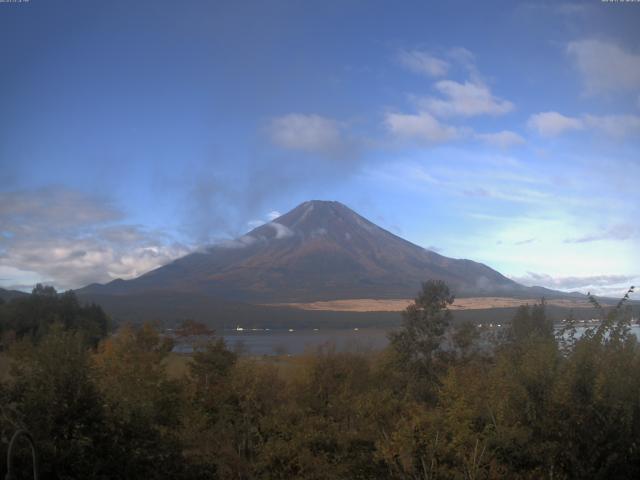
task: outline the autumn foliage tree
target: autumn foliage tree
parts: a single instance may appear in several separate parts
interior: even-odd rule
[[[28,428],[36,438],[46,478],[124,479],[129,478],[313,480],[364,479],[422,480],[427,479],[510,479],[637,478],[640,474],[640,379],[640,350],[630,324],[629,294],[614,308],[605,309],[592,299],[600,322],[580,331],[571,318],[558,330],[548,319],[544,302],[520,308],[502,335],[494,336],[472,324],[456,324],[449,309],[454,297],[442,282],[427,282],[413,304],[404,312],[401,327],[390,336],[390,347],[380,352],[349,352],[327,345],[293,358],[260,358],[236,355],[221,338],[209,338],[188,358],[171,353],[172,341],[150,325],[123,327],[95,347],[78,323],[46,322],[46,331],[24,334],[11,346],[12,374],[0,384],[0,424],[5,432],[18,427]],[[177,360],[186,363],[184,376],[169,376],[166,363]],[[202,331],[201,326],[187,325],[189,331]],[[38,300],[54,306],[57,301],[47,298]],[[5,411],[13,412],[8,426]]]

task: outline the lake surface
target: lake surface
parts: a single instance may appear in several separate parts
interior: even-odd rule
[[[367,328],[360,329],[306,330],[246,330],[242,331],[232,330],[225,330],[222,335],[228,347],[233,350],[250,355],[296,355],[319,348],[324,345],[333,345],[337,351],[363,351],[380,350],[388,345],[388,336],[389,329]],[[174,349],[176,353],[189,354],[193,352],[192,342],[178,343]],[[633,334],[640,340],[640,326],[635,324],[631,328]],[[576,328],[578,338],[588,327],[580,326]]]
[[[229,349],[252,355],[296,355],[326,345],[334,345],[337,351],[366,351],[383,349],[388,343],[387,333],[391,330],[371,328],[356,329],[316,330],[259,330],[255,331],[247,330],[243,331],[229,330],[223,331],[222,335]],[[193,349],[191,343],[180,343],[173,350],[178,353],[192,353]]]

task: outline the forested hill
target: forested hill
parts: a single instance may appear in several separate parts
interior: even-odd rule
[[[5,301],[12,300],[10,299],[24,297],[28,295],[27,293],[21,291],[15,290],[9,290],[1,288],[0,289],[0,300]]]

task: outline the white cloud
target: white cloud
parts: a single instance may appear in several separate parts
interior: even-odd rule
[[[73,190],[50,188],[32,191],[4,192],[0,194],[0,223],[2,230],[0,237],[0,266],[3,270],[15,272],[11,279],[3,280],[2,284],[27,283],[21,279],[48,281],[58,288],[77,288],[93,282],[104,282],[119,278],[133,278],[188,253],[188,248],[173,241],[162,233],[148,230],[136,225],[110,224],[123,218],[123,214],[107,202]]]
[[[587,93],[592,94],[610,92],[619,92],[620,90],[633,91],[640,88],[640,54],[634,54],[611,42],[594,39],[585,39],[578,41],[570,42],[567,47],[567,52],[574,60],[584,80]]]
[[[31,191],[16,191],[0,192],[0,225],[6,224],[23,231],[44,226],[63,228],[78,226],[88,223],[107,222],[122,219],[122,214],[112,205],[103,199],[88,196],[80,192],[62,188],[49,187]]]
[[[541,286],[549,288],[568,291],[577,290],[585,290],[597,291],[602,289],[602,287],[616,287],[616,291],[622,288],[623,291],[633,284],[634,280],[637,280],[638,275],[621,275],[617,274],[607,275],[575,276],[554,276],[544,273],[528,272],[523,276],[512,276],[511,279],[528,286]]]
[[[443,60],[433,56],[427,52],[419,50],[410,50],[412,51],[403,50],[398,54],[398,59],[402,65],[403,65],[413,72],[425,75],[429,77],[440,77],[445,75],[449,68],[449,64]]]
[[[295,232],[286,226],[277,222],[272,221],[268,222],[256,221],[261,223],[255,227],[265,226],[256,234],[246,234],[237,238],[219,241],[209,248],[220,248],[235,249],[244,248],[259,243],[267,242],[269,238],[282,239],[295,235]],[[265,234],[265,230],[268,228],[272,229],[274,233],[273,238]]]
[[[549,111],[531,115],[528,121],[528,127],[537,131],[540,135],[547,136],[555,136],[570,130],[580,130],[584,128],[583,123],[579,118],[565,116],[557,112]]]
[[[441,80],[434,85],[444,98],[425,97],[418,100],[419,109],[428,111],[434,115],[446,117],[451,116],[459,116],[468,117],[480,115],[489,115],[496,116],[510,112],[514,107],[512,103],[494,96],[486,85],[478,81],[468,81],[461,83],[450,80]]]
[[[254,229],[260,226],[265,224],[265,221],[261,220],[254,219],[247,222],[247,226],[251,229]]]
[[[276,234],[274,238],[279,239],[287,238],[294,235],[294,232],[286,226],[282,224],[276,222],[272,222],[267,224],[274,229]]]
[[[471,127],[450,125],[442,120],[452,117],[471,117],[481,115],[503,115],[514,109],[513,103],[495,96],[483,81],[477,70],[473,54],[465,48],[457,47],[447,51],[446,56],[452,63],[465,69],[471,79],[462,83],[448,79],[437,81],[433,86],[440,96],[411,96],[416,111],[411,113],[387,113],[384,121],[386,128],[397,138],[415,140],[430,144],[436,144],[464,138],[474,138],[487,144],[501,148],[507,148],[525,142],[517,133],[506,130],[494,133],[475,133]],[[424,51],[418,50],[405,51],[399,53],[399,59],[407,68],[430,77],[445,76],[451,64]]]
[[[524,138],[518,134],[514,132],[506,130],[494,133],[480,134],[475,135],[476,138],[492,146],[495,146],[501,148],[507,148],[523,144],[525,143]]]
[[[133,278],[188,253],[186,248],[178,244],[166,244],[163,240],[147,233],[141,233],[139,240],[133,241],[113,242],[105,241],[100,230],[88,235],[63,235],[52,237],[38,234],[30,238],[21,237],[7,247],[0,260],[2,266],[11,267],[26,274],[32,273],[55,284],[58,288],[76,288],[94,282],[105,282],[118,278]]]
[[[426,112],[421,112],[417,114],[410,114],[390,113],[386,115],[385,123],[390,132],[396,136],[403,138],[423,141],[429,143],[440,143],[455,139],[460,136],[461,132],[455,127],[443,124],[437,120],[434,116]]]
[[[593,6],[592,4],[576,3],[564,3],[562,4],[551,4],[550,7],[556,12],[560,14],[569,16],[573,17],[577,15],[585,15],[590,11]],[[549,5],[544,5],[547,7]]]
[[[217,243],[210,248],[216,249],[217,247],[233,249],[240,248],[244,248],[254,244],[259,240],[255,237],[247,234],[242,236],[238,238],[226,240]]]
[[[543,112],[531,116],[528,121],[528,126],[543,136],[556,136],[568,131],[590,129],[611,137],[620,138],[636,135],[640,135],[640,116],[631,114],[605,115],[593,115],[587,114],[580,117],[571,117],[563,115],[557,112]]]
[[[468,70],[473,75],[477,74],[475,63],[475,57],[472,52],[467,49],[463,47],[455,47],[450,49],[447,53],[448,57]]]
[[[506,163],[501,161],[491,166],[491,160],[484,155],[476,153],[477,162],[474,166],[464,159],[459,160],[464,165],[462,169],[456,160],[455,166],[432,166],[428,169],[423,165],[412,163],[407,163],[379,170],[375,173],[387,184],[401,185],[403,189],[413,189],[432,192],[436,188],[446,195],[473,197],[477,199],[473,204],[478,204],[486,199],[491,201],[494,209],[496,200],[516,204],[531,205],[541,209],[547,208],[551,205],[567,201],[567,198],[545,191],[544,186],[534,174],[509,170],[513,169]]]
[[[266,213],[266,220],[258,219],[250,220],[247,224],[249,228],[253,229],[261,226],[274,220],[278,218],[282,215],[279,211],[274,210]]]
[[[619,240],[617,241],[626,240],[632,238],[640,233],[640,229],[634,225],[628,224],[618,224],[596,233],[592,233],[578,237],[565,239],[563,243],[586,243],[604,240]]]
[[[271,119],[268,130],[273,143],[282,148],[290,150],[296,150],[311,153],[336,154],[348,148],[348,144],[341,130],[340,124],[335,120],[315,114],[306,114],[293,113]]]
[[[640,116],[628,114],[628,115],[623,114],[621,115],[607,115],[601,116],[585,115],[583,120],[584,126],[594,129],[611,137],[625,137],[633,135],[640,135]]]

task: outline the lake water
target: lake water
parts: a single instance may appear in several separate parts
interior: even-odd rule
[[[223,338],[230,349],[239,351],[251,355],[281,355],[285,354],[294,355],[300,354],[327,344],[334,345],[337,351],[366,351],[383,349],[388,343],[388,329],[362,328],[360,329],[310,330],[247,330],[241,331],[231,330],[223,331]],[[193,349],[191,343],[182,343],[175,346],[174,351],[178,353],[192,353]],[[632,332],[640,340],[640,325],[632,325]],[[579,337],[587,327],[579,326],[576,331]]]
[[[358,330],[350,329],[322,330],[262,330],[256,331],[246,330],[241,332],[234,330],[223,331],[222,335],[228,348],[252,355],[280,355],[284,354],[297,355],[324,345],[331,344],[339,351],[366,351],[383,349],[388,343],[387,334],[389,330],[370,328],[363,328]],[[191,353],[193,349],[190,343],[177,344],[174,351],[180,353]]]

